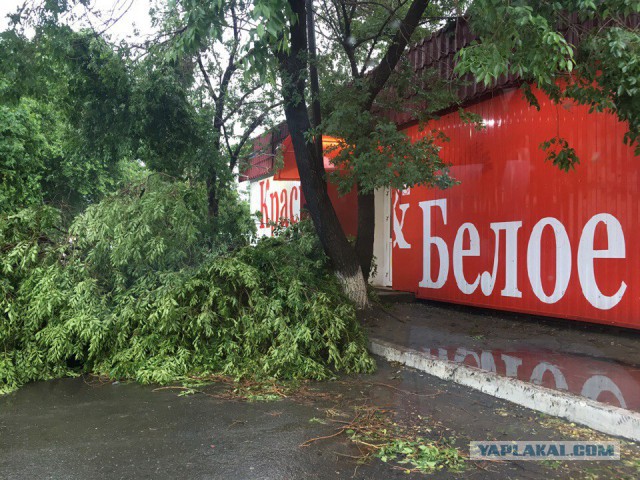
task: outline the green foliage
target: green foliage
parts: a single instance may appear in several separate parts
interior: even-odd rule
[[[444,189],[457,183],[450,177],[448,165],[443,162],[439,155],[441,147],[435,142],[448,140],[441,132],[433,131],[413,142],[390,121],[378,120],[369,135],[350,135],[346,138],[357,137],[353,143],[341,139],[339,143],[340,150],[333,162],[341,167],[339,173],[334,174],[332,178],[343,193],[349,192],[356,182],[363,192],[371,192],[380,187],[388,186],[392,188],[401,189],[411,186],[427,185]],[[367,113],[362,113],[360,117],[366,117]]]
[[[51,170],[50,160],[58,156],[57,146],[48,135],[57,126],[51,117],[52,112],[45,106],[29,98],[24,98],[15,104],[0,104],[0,176],[0,211],[5,211],[16,205],[24,205],[42,202],[43,198],[42,183],[47,175],[53,174]],[[0,91],[7,85],[0,82]]]
[[[273,52],[284,52],[289,50],[290,45],[288,22],[294,23],[299,21],[293,14],[288,0],[253,0],[251,15],[255,27],[250,29],[249,34],[252,43],[252,47],[248,52],[246,60],[250,70],[263,78],[267,78],[275,83],[277,67],[274,62]]]
[[[540,2],[492,0],[478,0],[473,3],[469,13],[472,29],[480,36],[480,41],[460,51],[455,71],[460,74],[472,73],[479,82],[490,85],[502,75],[515,74],[527,82],[533,82],[557,103],[569,98],[581,105],[588,105],[591,111],[607,111],[617,115],[620,120],[629,123],[624,143],[636,145],[636,153],[640,153],[640,33],[633,27],[632,15],[640,14],[640,3],[636,0],[567,0],[556,2]],[[551,154],[546,158],[565,170],[573,164],[571,150],[568,146],[557,155]],[[524,95],[532,106],[540,107],[529,86],[524,87]],[[569,44],[563,34],[570,28],[578,39],[577,45]],[[573,18],[573,24],[569,24],[569,18]],[[596,27],[588,28],[589,22]],[[543,150],[552,151],[543,145]]]
[[[76,219],[70,230],[75,251],[81,252],[89,274],[107,291],[123,292],[138,279],[154,277],[158,272],[170,271],[197,264],[203,259],[206,225],[206,202],[205,193],[201,186],[192,186],[183,182],[168,183],[153,175],[145,183],[130,187],[122,193],[108,197],[99,204],[90,207]]]
[[[440,80],[431,70],[418,76],[405,61],[394,73],[388,83],[388,89],[378,97],[374,108],[367,110],[364,104],[368,96],[366,80],[358,79],[346,83],[328,73],[330,80],[325,80],[323,92],[323,102],[326,112],[321,126],[322,132],[339,138],[338,151],[332,162],[341,168],[331,177],[342,193],[347,193],[357,184],[361,192],[371,192],[380,187],[403,188],[422,185],[444,189],[457,184],[449,175],[449,168],[441,159],[439,153],[443,145],[448,139],[443,133],[436,130],[427,130],[427,122],[435,117],[434,113],[455,102],[454,85]],[[421,121],[420,127],[426,134],[414,142],[392,122],[379,113],[392,110],[399,114],[408,113]],[[406,101],[407,96],[411,98],[411,102]]]
[[[559,137],[555,137],[547,141],[542,143],[540,147],[543,151],[548,151],[547,160],[552,162],[557,167],[561,170],[567,172],[575,168],[575,164],[579,164],[579,159],[574,149],[570,147],[568,143],[565,139]]]
[[[636,145],[636,152],[640,155],[640,82],[640,32],[618,26],[613,26],[596,34],[592,34],[581,44],[577,55],[578,65],[574,81],[567,87],[566,96],[575,100],[580,104],[589,105],[592,111],[609,111],[615,113],[621,120],[630,123],[625,138],[626,143]],[[640,12],[640,2],[635,1],[636,13]],[[632,2],[622,2],[628,11]]]
[[[158,55],[149,55],[143,61],[135,62],[126,46],[113,46],[92,31],[73,31],[68,27],[48,23],[38,27],[33,38],[29,39],[13,31],[0,32],[0,113],[2,129],[0,133],[0,170],[3,174],[0,189],[0,205],[22,207],[43,202],[76,212],[139,176],[141,170],[149,169],[181,178],[203,180],[212,168],[225,169],[213,140],[211,113],[207,108],[196,108],[193,97],[193,65],[183,62],[164,63]],[[225,171],[218,175],[226,180],[231,175]]]
[[[382,410],[366,406],[356,407],[356,415],[352,421],[344,425],[338,433],[344,432],[353,443],[357,444],[361,454],[360,461],[364,462],[373,457],[379,458],[383,463],[392,462],[403,466],[406,473],[417,471],[424,473],[432,473],[436,471],[446,469],[452,472],[460,471],[465,468],[465,460],[459,450],[455,447],[453,439],[448,439],[441,436],[437,441],[426,437],[425,434],[433,436],[431,429],[415,423],[406,423],[391,415],[389,410]]]
[[[46,362],[44,352],[39,351],[34,343],[36,334],[41,324],[42,312],[51,309],[49,313],[59,304],[60,298],[35,298],[29,317],[25,319],[23,311],[18,304],[26,295],[33,294],[41,285],[40,280],[47,275],[50,282],[57,282],[59,269],[55,261],[58,251],[58,245],[64,242],[57,229],[60,222],[60,214],[56,209],[41,206],[23,209],[11,214],[0,210],[0,393],[14,388],[30,378],[50,378],[64,371],[54,371],[54,368]]]
[[[152,170],[182,178],[187,177],[204,179],[210,167],[217,166],[217,152],[212,146],[211,117],[195,107],[190,97],[190,89],[193,80],[180,64],[166,64],[156,56],[151,56],[136,66],[134,72],[136,79],[133,95],[134,101],[132,105],[133,115],[136,120],[133,126],[133,135],[137,141],[136,155]]]
[[[256,223],[248,202],[240,200],[239,193],[234,189],[230,188],[220,192],[220,210],[214,222],[213,229],[214,233],[213,248],[222,246],[225,250],[234,249],[245,245],[256,235]]]
[[[31,40],[10,31],[0,33],[0,115],[2,119],[0,137],[0,170],[3,174],[0,189],[0,207],[18,209],[43,202],[71,210],[78,210],[115,188],[132,170],[125,165],[131,163],[130,119],[127,108],[130,86],[126,65],[122,54],[86,32],[74,32],[67,28],[50,26],[37,32]]]
[[[405,465],[408,469],[417,470],[424,473],[427,473],[443,469],[447,469],[451,471],[460,471],[464,469],[464,458],[456,448],[448,445],[438,445],[437,443],[420,438],[413,440],[396,439],[381,447],[375,455],[384,462],[395,461],[401,465]]]
[[[506,2],[502,0],[482,0],[473,2],[470,16],[474,32],[480,35],[481,41],[459,52],[458,56],[459,62],[456,68],[459,73],[472,72],[477,80],[488,86],[501,75],[513,73],[536,82],[540,85],[548,85],[553,83],[553,77],[559,73],[572,69],[574,63],[573,56],[574,52],[573,48],[556,29],[556,23],[528,2]]]
[[[167,383],[189,374],[221,373],[238,377],[329,378],[337,371],[368,372],[375,366],[366,351],[364,334],[356,320],[354,308],[346,302],[309,225],[301,224],[284,231],[282,235],[220,255],[221,246],[209,248],[204,188],[179,182],[170,184],[155,177],[91,207],[75,221],[68,235],[59,229],[58,213],[50,207],[32,208],[4,218],[0,225],[0,269],[2,273],[0,310],[0,391],[9,391],[29,381],[63,376],[79,372],[97,372],[115,378],[130,378],[143,382]]]
[[[59,65],[60,73],[66,82],[67,89],[59,99],[67,115],[75,134],[69,139],[79,142],[74,145],[75,155],[84,155],[105,163],[114,162],[130,155],[131,145],[131,125],[134,120],[131,116],[130,108],[133,79],[131,75],[127,49],[112,46],[104,39],[89,31],[73,32],[63,27],[51,28],[42,32],[42,41],[45,55]]]
[[[284,230],[279,238],[248,245],[255,228],[247,206],[230,185],[232,165],[221,151],[237,156],[261,117],[254,117],[256,107],[240,110],[252,87],[234,90],[225,118],[235,118],[246,130],[237,145],[232,145],[225,131],[225,145],[220,144],[220,105],[203,101],[203,89],[195,84],[193,55],[168,56],[156,48],[142,61],[134,61],[127,47],[111,45],[93,31],[75,31],[57,23],[57,15],[67,12],[67,2],[52,2],[36,12],[35,35],[31,40],[12,31],[0,34],[0,353],[0,392],[10,391],[29,381],[92,372],[147,382],[168,382],[189,375],[215,373],[240,377],[329,379],[337,370],[360,372],[371,370],[375,365],[366,352],[364,335],[307,224]],[[177,10],[185,14],[184,51],[210,39],[223,43],[213,23],[223,5],[186,1]],[[214,219],[208,214],[206,178],[215,186],[220,212]]]

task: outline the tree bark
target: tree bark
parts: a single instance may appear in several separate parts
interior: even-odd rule
[[[212,171],[206,181],[208,202],[208,215],[210,220],[214,219],[218,216],[219,210],[219,200],[217,194],[217,176],[215,171]]]
[[[400,60],[410,40],[431,0],[413,0],[393,39],[380,63],[374,68],[368,76],[369,80],[368,85],[368,98],[365,104],[366,110],[370,110],[376,97],[384,87],[389,78]]]
[[[304,137],[311,127],[305,96],[305,83],[308,54],[306,32],[306,17],[305,0],[288,0],[292,9],[298,20],[290,26],[291,47],[288,52],[277,52],[283,83],[283,95],[285,115],[291,136],[302,188],[312,220],[325,252],[332,262],[333,268],[346,294],[360,310],[368,306],[367,290],[361,268],[354,250],[349,243],[340,224],[327,191],[323,159],[318,157],[314,144]]]
[[[355,245],[355,249],[362,271],[365,281],[368,282],[372,267],[375,226],[375,196],[373,192],[369,193],[364,193],[358,190],[358,209],[357,236]]]
[[[370,111],[377,96],[384,87],[401,58],[428,5],[431,0],[413,0],[409,8],[384,56],[375,69],[368,75],[367,90],[367,97],[363,107],[365,111]],[[375,202],[374,193],[363,193],[358,188],[358,226],[356,244],[356,252],[366,281],[368,281],[372,263],[375,231]]]
[[[315,29],[315,22],[313,8],[313,0],[305,0],[307,27],[309,66],[310,91],[311,95],[312,125],[316,129],[321,123],[321,115],[320,92],[317,64]],[[319,130],[314,137],[314,144],[317,156],[323,159],[323,153],[322,134]]]
[[[235,8],[231,5],[231,14],[233,22],[234,38],[235,42],[229,56],[228,62],[221,78],[218,94],[216,95],[200,54],[197,57],[197,61],[209,92],[214,101],[214,119],[213,123],[214,149],[218,154],[221,150],[221,142],[224,124],[224,111],[226,107],[227,96],[231,80],[238,67],[235,61],[239,42],[239,32],[237,26],[237,17],[235,12]],[[217,218],[219,211],[218,184],[218,176],[216,170],[216,164],[211,164],[211,172],[206,179],[208,203],[208,213],[210,220]]]

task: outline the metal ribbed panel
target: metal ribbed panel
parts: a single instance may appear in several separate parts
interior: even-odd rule
[[[408,204],[401,233],[411,248],[393,247],[393,289],[417,292],[418,297],[491,308],[640,328],[640,255],[637,247],[640,243],[640,203],[638,197],[640,182],[640,167],[632,149],[621,141],[627,126],[608,114],[588,114],[588,108],[570,104],[555,105],[537,90],[542,107],[540,112],[529,106],[518,90],[512,89],[469,107],[470,111],[481,114],[488,126],[480,133],[462,122],[456,112],[431,123],[428,128],[441,128],[452,140],[444,146],[441,156],[452,165],[452,174],[463,183],[446,191],[415,187],[408,194],[398,191],[399,205]],[[501,295],[505,285],[505,234],[501,233],[497,275],[493,289],[487,296],[479,286],[471,293],[462,293],[453,270],[454,244],[461,225],[471,222],[479,233],[480,255],[464,257],[463,268],[465,277],[470,283],[484,272],[492,273],[496,241],[492,222],[523,222],[517,233],[517,285],[522,297]],[[621,224],[626,249],[624,258],[596,258],[592,260],[595,283],[580,279],[578,253],[587,222],[600,213],[611,215]],[[558,280],[556,264],[569,257],[572,267],[559,273],[569,273],[568,286],[559,299],[549,302],[542,301],[533,289],[528,262],[528,249],[534,226],[546,218],[557,220],[566,232],[570,247],[556,256],[556,240],[550,226],[542,230],[539,260],[541,266],[539,276],[543,291],[550,297]],[[424,237],[424,213],[419,203],[434,199],[446,199],[447,217],[445,224],[439,209],[431,208],[431,235],[442,238],[447,246],[449,257],[446,283],[440,288],[419,287],[424,277],[423,256],[429,243]],[[579,155],[581,162],[573,172],[565,173],[544,160],[545,154],[539,148],[540,143],[556,135],[566,138]],[[625,282],[626,289],[621,301],[611,308],[596,307],[588,299],[594,299],[599,291],[606,296],[613,296]],[[605,251],[616,246],[609,244],[607,233],[614,226],[598,223],[592,245],[593,250]],[[437,277],[440,256],[432,244],[427,260],[430,276]],[[414,141],[422,135],[415,126],[405,130]],[[399,206],[393,210],[399,223],[403,214]],[[469,248],[469,238],[465,237],[463,248]]]
[[[460,17],[451,24],[435,33],[430,37],[419,42],[411,47],[408,52],[409,61],[417,73],[430,69],[436,69],[442,78],[448,79],[452,78],[455,64],[455,55],[461,49],[467,46],[478,37],[472,33],[466,18]],[[521,82],[515,75],[501,76],[489,88],[480,83],[476,83],[472,75],[467,75],[462,79],[464,84],[458,91],[458,96],[461,103],[467,105],[480,100],[484,97],[498,93],[503,89],[517,85]],[[580,21],[577,14],[571,14],[568,19],[568,24],[559,27],[564,34],[570,44],[577,45],[587,35],[603,24],[594,20]],[[415,120],[409,113],[389,112],[380,112],[401,126]],[[630,28],[640,28],[640,15],[634,14],[625,19],[625,24]]]
[[[282,122],[268,132],[258,137],[253,140],[253,153],[251,157],[245,160],[247,166],[241,171],[239,181],[253,180],[273,175],[274,171],[274,160],[277,150],[289,133],[286,122]]]

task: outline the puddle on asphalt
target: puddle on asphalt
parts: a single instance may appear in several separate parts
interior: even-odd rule
[[[496,350],[474,349],[455,347],[423,349],[434,357],[479,368],[504,376],[514,378],[560,391],[565,391],[607,404],[631,410],[640,411],[640,367],[621,364],[595,358],[541,350]]]

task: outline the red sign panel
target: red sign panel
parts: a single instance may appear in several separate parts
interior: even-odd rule
[[[518,90],[510,90],[467,109],[483,116],[487,128],[479,132],[461,121],[457,113],[446,115],[429,127],[440,128],[450,139],[440,154],[452,165],[451,174],[462,183],[445,191],[419,187],[393,193],[393,289],[416,292],[417,297],[506,310],[640,328],[640,253],[639,165],[632,148],[622,143],[627,126],[609,114],[588,114],[588,108],[568,104],[556,106],[538,92],[542,110],[530,108]],[[566,173],[549,163],[538,145],[557,135],[566,138],[582,162],[573,171]],[[422,135],[416,126],[405,130],[413,140]]]

